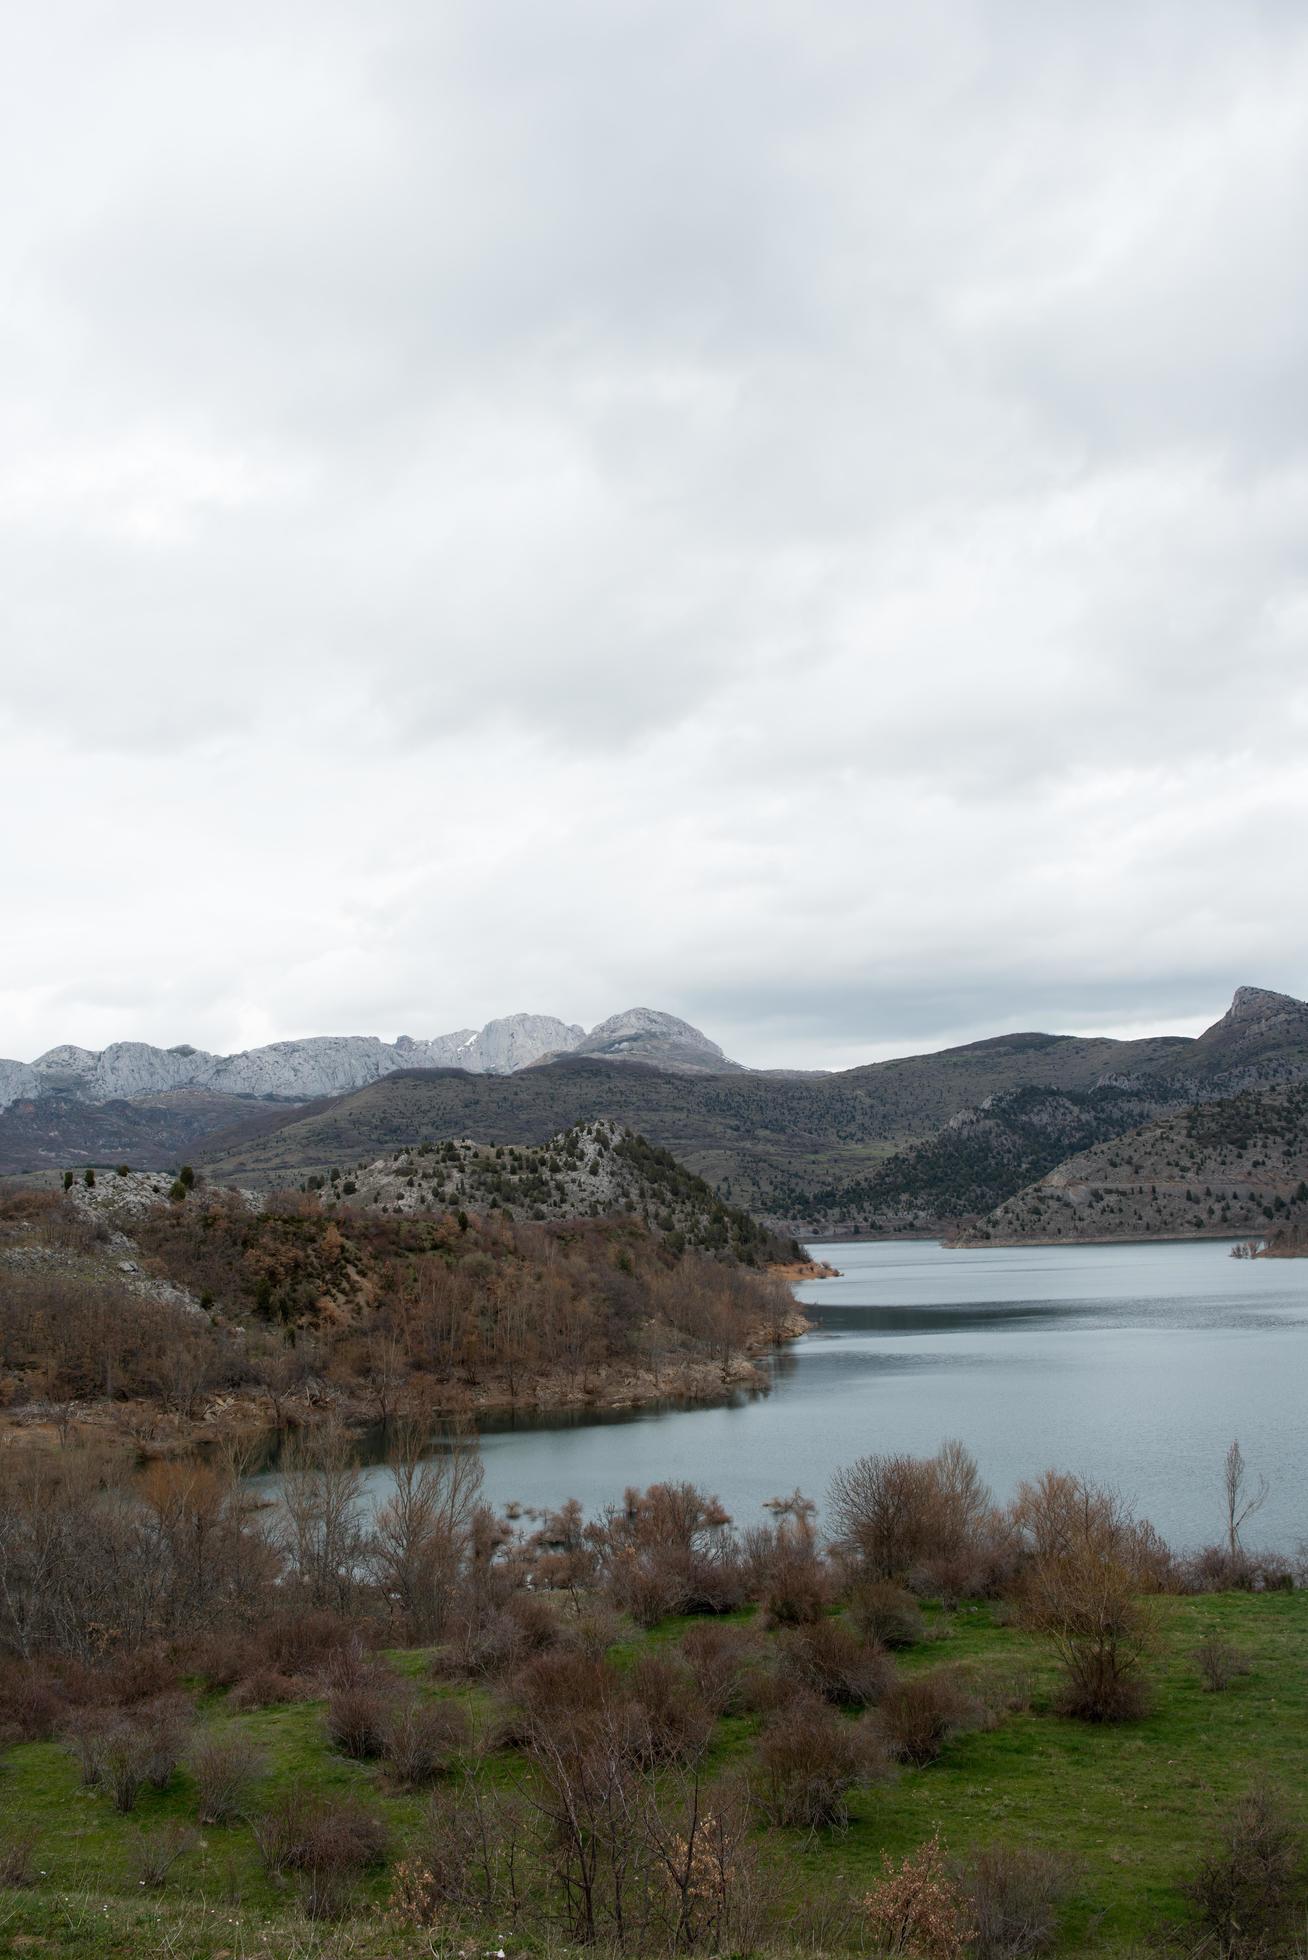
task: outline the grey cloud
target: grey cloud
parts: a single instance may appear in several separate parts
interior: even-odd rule
[[[747,1061],[796,1040],[813,1056],[1029,1016],[1194,1016],[1241,978],[1291,981],[1308,947],[1284,904],[1285,864],[1304,835],[1308,493],[1301,352],[1308,327],[1302,232],[1308,24],[1293,4],[1197,0],[1032,9],[1013,0],[930,0],[923,7],[480,0],[435,9],[400,0],[103,8],[66,0],[10,22],[0,73],[0,166],[18,190],[0,220],[12,281],[0,392],[0,791],[21,815],[30,863],[8,873],[10,1052],[68,1039],[192,1039],[216,1048],[311,1031],[427,1032],[529,1007],[591,1021],[636,998],[690,1014]],[[84,985],[64,972],[90,936],[99,951]],[[204,891],[178,913],[169,882]]]

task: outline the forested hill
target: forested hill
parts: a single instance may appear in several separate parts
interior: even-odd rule
[[[1162,1084],[1133,1090],[1107,1086],[1086,1090],[1025,1087],[997,1096],[952,1118],[934,1137],[896,1153],[865,1178],[836,1184],[810,1192],[805,1205],[811,1229],[821,1234],[934,1234],[963,1219],[984,1214],[1076,1153],[1152,1118],[1169,1102]]]
[[[1299,1235],[1308,1216],[1308,1083],[1260,1090],[1198,1104],[1076,1154],[993,1210],[960,1237],[964,1243],[1009,1243],[1122,1238],[1257,1235],[1285,1229],[1287,1243]]]

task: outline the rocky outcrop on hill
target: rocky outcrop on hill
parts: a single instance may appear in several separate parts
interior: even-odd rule
[[[732,1255],[746,1265],[792,1263],[803,1258],[793,1239],[770,1232],[743,1211],[728,1204],[673,1157],[617,1123],[600,1121],[576,1126],[541,1145],[490,1145],[463,1138],[409,1148],[310,1182],[327,1208],[339,1204],[400,1215],[458,1210],[536,1222],[628,1215],[638,1217],[648,1228],[667,1239],[678,1253],[685,1248]]]
[[[632,1008],[599,1024],[571,1048],[571,1053],[600,1059],[634,1061],[677,1072],[716,1073],[740,1071],[742,1066],[726,1058],[721,1048],[693,1026],[672,1015],[647,1008]]]

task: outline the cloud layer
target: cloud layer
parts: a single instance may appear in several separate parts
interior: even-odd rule
[[[929,0],[923,5],[481,0],[244,0],[185,9],[61,0],[11,15],[0,51],[0,239],[9,276],[0,325],[0,780],[8,837],[0,1053],[134,1037],[220,1047],[319,1031],[429,1034],[525,1007],[586,1021],[640,1000],[697,1018],[741,1060],[828,1066],[1007,1026],[1201,1026],[1241,979],[1308,991],[1308,926],[1295,900],[1308,824],[1308,432],[1305,427],[1308,20],[1289,0],[1031,8],[1011,0]]]

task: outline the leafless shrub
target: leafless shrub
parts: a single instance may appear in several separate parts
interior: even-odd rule
[[[587,1606],[565,1625],[561,1638],[561,1644],[591,1660],[601,1660],[621,1635],[621,1623],[616,1613],[602,1603],[596,1602]]]
[[[1251,1664],[1246,1654],[1213,1632],[1206,1636],[1193,1651],[1193,1658],[1200,1672],[1205,1689],[1210,1692],[1222,1692],[1229,1688],[1235,1680],[1250,1673]]]
[[[643,1653],[636,1658],[623,1684],[634,1719],[631,1725],[632,1749],[636,1760],[647,1765],[695,1762],[701,1757],[711,1737],[714,1716],[697,1691],[693,1676],[686,1666],[660,1653]]]
[[[896,1759],[921,1767],[937,1760],[948,1740],[966,1729],[977,1726],[984,1717],[983,1707],[956,1668],[938,1668],[930,1672],[900,1678],[881,1701],[880,1714],[889,1746]]]
[[[1184,1558],[1180,1567],[1180,1585],[1185,1592],[1203,1594],[1240,1590],[1252,1592],[1254,1583],[1254,1562],[1242,1547],[1233,1552],[1226,1545],[1210,1545]]]
[[[1064,1676],[1058,1704],[1062,1712],[1092,1722],[1137,1720],[1149,1706],[1149,1685],[1143,1669],[1156,1644],[1155,1616],[1145,1595],[1175,1582],[1170,1554],[1149,1525],[1136,1521],[1114,1493],[1050,1471],[1035,1484],[1021,1484],[1012,1517],[1029,1553],[1020,1588],[1026,1622],[1049,1638]]]
[[[113,1712],[102,1708],[81,1708],[68,1717],[63,1730],[65,1746],[78,1764],[82,1785],[87,1788],[98,1788],[103,1780],[105,1744],[116,1717]]]
[[[926,1562],[935,1562],[943,1575],[952,1566],[959,1575],[983,1564],[982,1550],[988,1551],[995,1531],[990,1497],[971,1455],[957,1442],[947,1442],[933,1458],[871,1454],[838,1471],[831,1481],[828,1504],[839,1546],[871,1578],[898,1580]],[[965,1576],[954,1583],[971,1583]]]
[[[750,1809],[746,1793],[737,1785],[703,1786],[697,1776],[687,1779],[678,1802],[648,1806],[646,1817],[654,1926],[661,1929],[670,1950],[751,1953],[757,1949],[775,1912],[752,1839]]]
[[[681,1652],[690,1670],[700,1697],[716,1716],[738,1711],[743,1704],[745,1687],[750,1674],[762,1665],[765,1650],[759,1636],[750,1628],[706,1621],[689,1628],[681,1640]]]
[[[161,1790],[167,1787],[187,1746],[194,1718],[193,1706],[185,1696],[165,1695],[132,1711],[131,1719],[141,1738],[145,1756],[145,1779],[154,1789]]]
[[[308,1691],[308,1683],[267,1666],[259,1666],[236,1682],[230,1693],[230,1704],[234,1710],[245,1711],[283,1705],[306,1698]]]
[[[96,1696],[106,1702],[126,1707],[135,1707],[148,1703],[158,1706],[177,1705],[180,1700],[180,1671],[174,1658],[157,1646],[148,1646],[116,1655],[107,1666],[97,1670]]]
[[[512,1594],[501,1603],[467,1613],[455,1627],[451,1656],[453,1671],[491,1679],[511,1673],[536,1654],[550,1650],[562,1643],[563,1629],[559,1615],[548,1602],[528,1594]]]
[[[819,1549],[813,1526],[813,1504],[796,1494],[775,1525],[754,1528],[745,1534],[745,1554],[749,1570],[751,1595],[757,1600],[764,1626],[793,1626],[812,1623],[824,1617],[833,1599],[835,1588],[832,1570]]]
[[[99,1762],[99,1784],[109,1794],[117,1811],[129,1814],[134,1808],[141,1789],[146,1783],[157,1759],[149,1739],[138,1726],[120,1714],[108,1725],[101,1742]]]
[[[325,1720],[326,1731],[331,1743],[345,1754],[358,1760],[370,1760],[383,1755],[398,1699],[395,1683],[382,1677],[374,1676],[335,1689],[328,1698]]]
[[[616,1671],[607,1661],[590,1659],[579,1653],[562,1650],[539,1655],[520,1670],[513,1685],[513,1705],[530,1718],[555,1719],[569,1716],[574,1724],[583,1723],[613,1703],[621,1691]]]
[[[131,1868],[139,1886],[154,1889],[163,1887],[174,1864],[194,1847],[197,1841],[196,1833],[188,1827],[179,1823],[172,1823],[155,1832],[140,1832],[131,1848],[130,1855]]]
[[[646,1628],[673,1611],[723,1611],[739,1603],[744,1595],[744,1580],[727,1513],[716,1498],[685,1482],[653,1485],[647,1491],[627,1490],[622,1506],[610,1510],[596,1538],[613,1604]]]
[[[236,1731],[207,1733],[192,1751],[189,1765],[197,1786],[197,1816],[201,1825],[222,1825],[237,1821],[246,1815],[252,1792],[262,1768],[262,1754],[248,1738]]]
[[[1256,1786],[1243,1796],[1219,1822],[1216,1839],[1183,1889],[1197,1910],[1205,1937],[1222,1960],[1243,1960],[1288,1949],[1286,1943],[1301,1914],[1304,1901],[1304,1839],[1283,1796],[1265,1786]]]
[[[768,1722],[757,1744],[756,1803],[772,1824],[813,1828],[842,1827],[848,1820],[848,1793],[855,1784],[885,1774],[886,1756],[879,1734],[865,1722],[844,1721],[822,1702],[808,1699],[791,1704]]]
[[[144,1785],[162,1789],[170,1782],[185,1744],[191,1717],[190,1707],[182,1697],[167,1697],[139,1709],[89,1707],[76,1711],[65,1724],[66,1745],[77,1760],[84,1786],[104,1789],[120,1811],[131,1812]]]
[[[391,1909],[401,1924],[430,1927],[450,1911],[474,1914],[483,1921],[513,1922],[522,1906],[522,1877],[530,1834],[527,1810],[515,1792],[488,1784],[479,1773],[469,1770],[458,1784],[437,1791],[428,1807],[414,1853],[397,1870]]]
[[[976,1849],[962,1866],[961,1889],[971,1927],[970,1950],[977,1960],[1024,1960],[1024,1956],[1046,1952],[1055,1942],[1060,1909],[1072,1889],[1076,1870],[1068,1859],[1041,1847],[997,1844]]]
[[[802,1688],[839,1707],[865,1707],[878,1702],[894,1682],[894,1666],[883,1649],[866,1644],[842,1621],[826,1618],[810,1625],[784,1630],[778,1642],[781,1672],[790,1675]]]
[[[889,1649],[903,1649],[915,1645],[926,1636],[926,1624],[919,1606],[908,1591],[889,1580],[868,1579],[857,1584],[850,1597],[850,1616],[859,1634],[865,1641],[877,1643]]]
[[[611,1589],[615,1604],[629,1615],[638,1627],[649,1629],[671,1614],[685,1608],[684,1577],[671,1555],[646,1552],[615,1564],[612,1570]]]
[[[0,1833],[0,1887],[21,1888],[35,1883],[37,1877],[36,1856],[37,1832],[35,1828],[26,1826],[6,1826]]]
[[[431,1782],[450,1771],[471,1744],[471,1729],[465,1709],[451,1701],[424,1702],[413,1699],[397,1705],[386,1728],[381,1760],[395,1781],[411,1787]]]
[[[304,1910],[313,1918],[335,1918],[346,1908],[360,1874],[384,1861],[388,1838],[382,1819],[351,1801],[314,1801],[292,1791],[251,1823],[266,1870],[275,1877],[291,1871],[302,1877]]]

